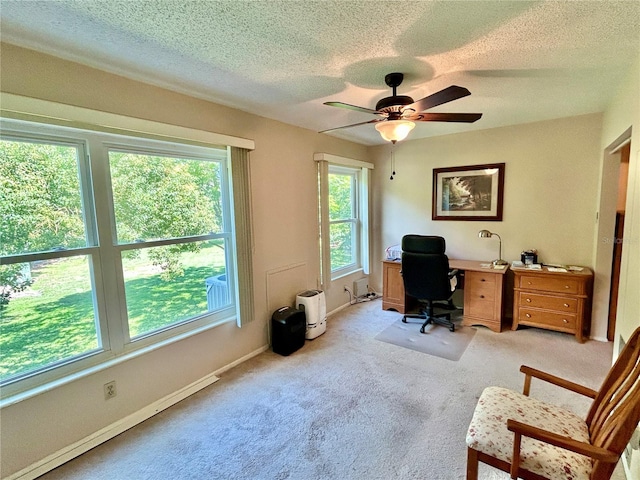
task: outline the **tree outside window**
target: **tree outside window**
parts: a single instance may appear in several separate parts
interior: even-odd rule
[[[107,352],[121,352],[132,348],[135,342],[168,333],[170,329],[197,320],[221,318],[224,310],[233,307],[234,294],[218,295],[213,305],[208,294],[214,283],[230,288],[228,265],[233,254],[227,194],[226,150],[218,150],[76,131],[33,126],[3,130],[0,149],[0,383],[5,383]],[[126,306],[123,320],[106,318],[106,295]],[[111,186],[107,203],[94,201],[94,183]],[[103,152],[103,157],[90,162],[87,152]],[[98,239],[112,237],[113,242],[101,246]],[[120,274],[108,277],[101,272],[115,269]],[[92,164],[110,166],[92,171]]]
[[[330,166],[328,179],[329,191],[330,252],[331,269],[332,273],[343,271],[350,268],[355,268],[359,266],[358,203],[358,170],[342,167]]]

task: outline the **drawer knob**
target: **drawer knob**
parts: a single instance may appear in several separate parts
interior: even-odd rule
[[[528,285],[532,285],[532,282],[528,281],[527,283]]]
[[[564,307],[568,308],[571,306],[569,304],[565,303],[564,302]]]
[[[569,289],[571,287],[569,285],[565,285],[565,289]]]
[[[486,281],[485,278],[481,278],[481,282],[485,282]]]
[[[531,299],[529,297],[528,299],[527,297],[526,302],[531,303]]]
[[[528,318],[531,318],[531,314],[527,313],[524,315]]]
[[[564,322],[562,323],[566,323],[564,324],[568,323],[568,320],[566,319],[561,320]]]
[[[480,298],[485,298],[485,296],[484,295],[480,295]]]

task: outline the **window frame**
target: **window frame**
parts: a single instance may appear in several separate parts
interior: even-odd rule
[[[351,254],[352,262],[343,266],[336,268],[331,262],[331,276],[332,280],[348,275],[362,269],[361,242],[362,233],[360,213],[360,209],[361,197],[360,193],[361,187],[361,173],[360,169],[333,164],[329,164],[328,176],[335,175],[347,176],[351,178],[351,217],[336,219],[331,219],[331,214],[329,211],[329,238],[331,238],[331,228],[333,225],[346,224],[350,224],[352,233],[351,244]],[[331,193],[329,193],[329,202],[331,199]]]
[[[375,166],[370,163],[325,153],[315,153],[314,158],[317,164],[318,186],[319,251],[320,255],[320,282],[321,288],[327,289],[331,287],[332,282],[346,276],[359,272],[368,275],[370,270],[370,254],[369,207],[370,199],[369,190],[370,172]],[[357,267],[341,269],[335,272],[331,272],[330,247],[329,190],[329,171],[337,170],[357,172],[358,176],[358,187],[355,193],[357,197],[357,214],[359,221],[357,229],[359,234],[358,243],[359,250]]]
[[[236,286],[235,258],[233,201],[231,197],[230,149],[219,145],[185,142],[175,138],[161,140],[136,135],[135,131],[129,134],[95,131],[45,123],[35,120],[12,119],[0,116],[0,130],[3,139],[78,146],[79,181],[87,246],[56,251],[34,252],[0,257],[0,264],[12,264],[48,259],[86,255],[89,262],[98,348],[79,355],[60,360],[2,382],[0,405],[5,405],[37,393],[49,385],[64,383],[74,378],[141,354],[238,318]],[[107,145],[144,146],[173,155],[178,154],[186,158],[205,159],[219,162],[220,166],[223,225],[224,232],[130,244],[117,244]],[[225,242],[225,260],[228,277],[230,306],[211,312],[207,312],[131,339],[129,335],[123,274],[120,252],[129,249],[212,239],[223,238]],[[150,153],[143,149],[141,153]]]
[[[134,351],[143,346],[150,345],[157,342],[211,323],[215,325],[236,319],[235,290],[235,272],[233,258],[235,254],[232,241],[233,235],[231,216],[229,190],[228,151],[224,156],[208,154],[201,147],[183,146],[179,144],[169,145],[146,139],[136,139],[134,145],[126,141],[113,141],[110,136],[108,141],[102,143],[103,157],[106,161],[108,174],[105,180],[108,182],[107,194],[110,219],[111,247],[115,252],[114,257],[120,297],[121,294],[120,314],[123,324],[123,351]],[[109,153],[112,149],[120,152],[125,151],[144,155],[155,154],[171,157],[178,155],[183,158],[206,161],[217,161],[220,166],[223,225],[223,232],[212,234],[195,235],[151,240],[139,242],[119,243],[117,236],[117,230],[110,170]],[[206,312],[196,316],[169,324],[161,328],[132,337],[129,329],[126,296],[124,289],[124,272],[121,254],[125,251],[142,249],[184,243],[195,243],[196,242],[224,238],[226,274],[230,276],[228,278],[230,305],[214,312]]]

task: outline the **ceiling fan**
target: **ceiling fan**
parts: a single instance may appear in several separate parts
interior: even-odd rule
[[[382,117],[367,121],[325,130],[320,133],[372,123],[384,139],[393,143],[404,139],[415,126],[415,121],[430,122],[434,121],[443,122],[456,122],[473,123],[482,117],[482,113],[425,113],[424,111],[439,105],[470,95],[469,90],[463,87],[453,85],[415,102],[410,96],[396,95],[396,89],[403,82],[404,75],[398,72],[386,74],[385,83],[394,90],[392,96],[386,97],[377,102],[375,110],[339,102],[324,102],[325,105],[349,109],[355,111],[372,114]]]

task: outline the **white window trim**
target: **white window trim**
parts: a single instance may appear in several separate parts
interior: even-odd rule
[[[369,210],[369,204],[370,200],[369,189],[370,178],[369,171],[375,167],[372,163],[326,153],[314,153],[314,159],[318,166],[319,189],[318,212],[320,228],[319,235],[320,265],[320,284],[322,289],[329,289],[332,281],[349,274],[362,270],[364,274],[370,273]],[[328,191],[328,182],[329,164],[334,165],[360,169],[360,184],[359,198],[360,232],[365,234],[360,234],[360,267],[346,272],[336,272],[332,275],[330,264],[330,250],[327,239],[329,238]]]
[[[332,264],[331,273],[331,279],[334,280],[348,275],[362,269],[361,243],[363,235],[361,229],[361,221],[360,217],[361,213],[360,204],[362,203],[361,198],[361,173],[358,168],[348,167],[329,163],[329,178],[332,175],[343,175],[352,179],[352,187],[355,186],[352,190],[351,200],[352,208],[352,216],[345,219],[329,219],[329,230],[334,225],[347,223],[351,225],[356,238],[352,237],[352,252],[355,247],[353,261],[349,264],[336,269]]]
[[[0,119],[20,120],[39,124],[59,126],[125,136],[213,148],[225,148],[236,147],[249,151],[255,149],[255,142],[251,140],[200,130],[104,112],[17,95],[0,92]],[[45,378],[40,375],[29,376],[16,382],[4,386],[0,403],[1,408],[34,396],[57,386],[94,373],[99,370],[144,354],[168,344],[176,342],[234,319],[240,324],[240,319],[235,316],[204,324],[196,319],[192,329],[179,324],[174,331],[175,335],[160,339],[156,342],[117,356],[111,351],[81,357],[87,362],[70,362],[44,372]],[[57,373],[48,375],[52,370]]]
[[[253,140],[168,124],[80,107],[2,92],[0,92],[0,116],[2,117],[75,128],[83,130],[95,130],[105,133],[110,133],[175,142],[180,142],[209,147],[224,148],[228,146],[254,150],[256,145]]]

